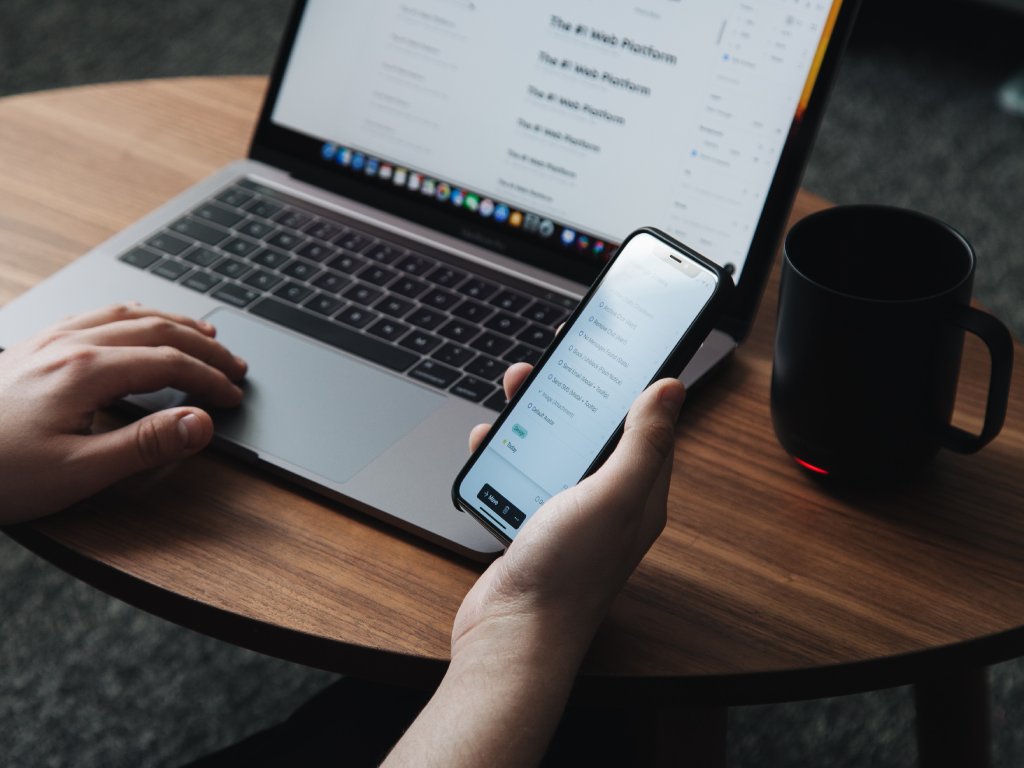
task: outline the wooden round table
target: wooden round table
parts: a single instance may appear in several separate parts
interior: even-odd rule
[[[1019,344],[1007,424],[995,442],[976,456],[941,455],[919,483],[888,495],[836,496],[807,477],[784,454],[773,437],[768,402],[777,270],[751,335],[722,373],[689,398],[680,421],[668,526],[615,604],[584,664],[575,696],[656,706],[713,707],[834,695],[909,683],[978,680],[970,671],[1018,655],[1024,647],[1024,382]],[[435,683],[447,667],[451,620],[480,567],[219,454],[211,451],[166,470],[137,478],[57,516],[8,529],[9,535],[64,569],[121,599],[195,630],[265,653],[339,672],[416,685]],[[222,77],[109,84],[4,98],[0,105],[0,301],[6,302],[113,233],[232,159],[244,156],[266,82],[262,77]],[[967,344],[958,401],[957,423],[977,427],[986,385],[987,359],[979,345]],[[823,206],[825,201],[800,193],[793,219]]]

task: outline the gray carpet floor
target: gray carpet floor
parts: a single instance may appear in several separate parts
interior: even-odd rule
[[[54,569],[5,538],[0,541],[0,766],[173,766],[231,742],[282,717],[333,678],[328,674],[245,651],[170,624],[111,599]],[[843,67],[804,182],[807,188],[837,202],[882,202],[925,210],[959,227],[979,250],[977,296],[1022,338],[1024,325],[1024,119],[999,111],[994,93],[1024,62],[1024,19],[969,3],[869,2]],[[0,95],[91,82],[191,74],[267,73],[289,4],[286,0],[161,2],[134,0],[83,3],[72,0],[0,0]],[[907,766],[915,761],[911,692],[903,688],[815,701],[736,708],[730,713],[730,766]],[[998,768],[1024,765],[1024,663],[1010,660],[992,668],[994,758]]]

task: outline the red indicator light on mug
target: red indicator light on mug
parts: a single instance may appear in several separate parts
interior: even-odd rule
[[[823,475],[828,475],[830,471],[811,464],[799,458],[794,456],[793,459],[799,465],[815,473]]]

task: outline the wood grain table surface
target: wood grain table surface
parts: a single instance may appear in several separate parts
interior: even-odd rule
[[[901,684],[1024,654],[1024,376],[1019,344],[1006,426],[995,442],[975,456],[940,455],[920,482],[887,495],[835,496],[806,476],[781,451],[772,432],[768,402],[777,277],[775,269],[752,335],[722,372],[688,399],[679,426],[668,526],[613,607],[584,664],[579,685],[583,691],[682,703],[735,704],[830,695]],[[140,477],[47,520],[7,529],[15,539],[86,581],[158,615],[240,645],[310,665],[387,680],[427,684],[444,674],[452,617],[482,568],[215,452],[207,452],[172,468]],[[219,77],[119,83],[8,97],[0,101],[0,301],[7,301],[221,165],[245,155],[266,80],[253,77]],[[980,344],[967,343],[958,404],[958,424],[977,427],[989,364]],[[793,219],[826,205],[822,200],[801,192]]]

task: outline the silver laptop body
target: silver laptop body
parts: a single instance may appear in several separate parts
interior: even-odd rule
[[[466,556],[492,557],[501,547],[481,526],[451,505],[450,484],[467,456],[467,434],[474,425],[493,420],[500,399],[495,360],[505,367],[515,349],[531,347],[515,336],[538,324],[525,317],[530,308],[551,306],[566,314],[620,239],[638,225],[657,225],[719,261],[683,216],[664,216],[665,206],[640,205],[653,212],[611,232],[570,205],[530,205],[524,186],[505,181],[504,174],[527,178],[518,148],[502,159],[501,184],[482,185],[393,153],[398,140],[372,145],[382,126],[369,127],[356,137],[297,128],[295,114],[275,111],[316,87],[300,80],[314,62],[336,73],[340,66],[320,37],[343,17],[346,29],[372,30],[391,46],[359,72],[344,72],[376,121],[403,108],[388,88],[426,93],[437,79],[436,42],[475,36],[472,50],[483,57],[507,31],[499,9],[433,0],[416,5],[398,2],[337,4],[312,0],[295,8],[250,153],[147,215],[0,310],[0,346],[5,347],[70,314],[126,299],[208,320],[218,327],[218,338],[250,364],[245,403],[236,411],[216,413],[217,445],[341,502]],[[707,1],[691,10],[718,39],[709,43],[721,68],[742,57],[769,68],[772,43],[797,39],[814,51],[791,52],[790,66],[803,70],[763,106],[764,115],[788,114],[777,146],[760,150],[770,167],[757,191],[757,210],[748,219],[734,312],[712,335],[681,378],[691,387],[724,360],[749,331],[856,4],[821,2],[806,12],[760,14],[775,30],[757,51],[739,35],[751,14],[750,4]],[[540,130],[522,115],[544,116],[544,131],[578,135],[541,179],[566,200],[576,199],[558,176],[575,160],[584,170],[597,138],[619,114],[610,108],[589,117],[530,101],[539,84],[581,94],[579,102],[616,88],[606,104],[625,104],[647,85],[633,73],[685,64],[670,34],[652,35],[683,11],[652,5],[653,19],[573,2],[574,22],[539,3],[524,3],[515,22],[538,31],[526,45],[534,62],[505,116],[518,132]],[[474,376],[436,357],[452,339],[440,332],[458,319],[447,305],[427,333],[437,344],[420,353],[400,344],[420,328],[409,321],[429,293],[404,298],[411,308],[394,317],[381,310],[382,297],[362,305],[339,292],[336,307],[314,281],[334,272],[329,265],[345,248],[312,232],[356,231],[402,255],[386,263],[381,280],[419,253],[459,274],[478,275],[524,301],[491,314],[524,318],[506,348],[467,345],[478,362]],[[694,101],[702,110],[721,102],[723,114],[665,117],[693,122],[703,144],[694,142],[691,162],[715,164],[730,153],[716,126],[728,121],[728,100],[704,98]],[[268,246],[252,223],[257,202],[264,199],[312,218],[293,228],[274,222],[282,247]],[[183,220],[222,230],[223,242],[192,241],[176,255],[158,248]],[[705,181],[681,173],[679,198],[729,207],[720,190],[700,189]],[[182,393],[167,390],[130,399],[138,407],[155,409],[185,402]],[[673,87],[729,88],[729,81],[672,71]],[[609,197],[638,195],[629,180],[666,173],[664,166],[624,172],[624,187],[604,189]],[[517,135],[515,147],[532,147],[538,163],[555,138]],[[354,309],[372,315],[366,325],[349,325],[331,316]],[[265,291],[249,284],[259,270],[281,280]],[[454,192],[478,198],[474,207],[453,204]],[[629,156],[600,157],[600,167],[631,162]],[[281,264],[248,261],[280,252],[288,258]],[[393,362],[380,343],[394,343],[404,356]],[[642,40],[626,38],[631,26],[653,32]],[[227,224],[200,218],[200,208],[214,210]],[[286,285],[302,285],[291,298],[273,294]],[[289,239],[319,248],[307,251],[287,250]],[[496,55],[497,71],[516,71]],[[442,293],[458,294],[459,285],[444,283]],[[429,146],[411,154],[429,158]],[[241,307],[250,290],[260,295]],[[223,249],[240,240],[239,253]]]

